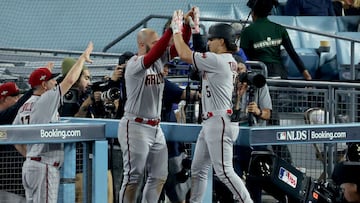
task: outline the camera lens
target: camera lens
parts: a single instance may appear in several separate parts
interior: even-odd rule
[[[113,101],[120,98],[120,89],[118,88],[111,88],[109,89],[101,94],[101,99],[102,101],[106,101],[108,100]]]

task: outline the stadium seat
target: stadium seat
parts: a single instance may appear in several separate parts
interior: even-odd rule
[[[189,5],[189,9],[194,6],[196,6],[200,8],[201,17],[214,18],[225,19],[229,20],[230,19],[236,19],[236,16],[234,7],[232,3],[209,2],[208,2],[199,2],[195,4],[190,3]],[[201,24],[205,26],[205,30],[208,31],[208,28],[213,24],[217,22],[209,21],[202,21]]]
[[[316,49],[320,46],[320,41],[328,41],[330,45],[330,49],[329,52],[321,52],[319,60],[319,67],[331,65],[336,59],[336,44],[334,38],[314,34],[303,32],[299,33],[302,48],[312,48]],[[296,18],[297,26],[305,29],[317,31],[323,33],[334,34],[338,31],[338,27],[335,16],[297,16]]]
[[[251,9],[246,5],[247,1],[238,1],[241,3],[233,3],[234,8],[236,16],[236,19],[246,20],[248,17],[250,13]],[[250,15],[248,20],[252,20]]]
[[[302,44],[300,36],[301,33],[298,31],[290,29],[287,29],[290,38],[294,48],[303,62],[305,66],[308,70],[312,77],[315,77],[316,72],[319,65],[319,56],[316,52],[315,48],[306,48],[302,47]],[[303,77],[290,57],[284,49],[281,54],[283,64],[287,68],[288,72],[288,79],[302,79]],[[296,21],[296,17],[292,16],[280,16],[270,15],[269,20],[279,24],[291,26],[296,27],[297,25]]]
[[[298,48],[294,50],[298,53],[298,54],[300,58],[309,72],[313,79],[314,77],[315,79],[316,72],[318,68],[319,64],[319,57],[315,49],[303,48]],[[284,66],[287,68],[288,72],[288,79],[302,79],[304,78],[302,74],[303,73],[300,73],[296,66],[290,57],[284,49],[281,54],[282,61]]]
[[[336,18],[338,26],[338,31],[341,32],[357,32],[360,21],[360,16],[339,16]]]
[[[333,34],[335,34],[338,30],[337,22],[336,21],[336,17],[332,16],[297,16],[296,18],[296,22],[297,26],[305,29],[312,30],[324,33]],[[325,36],[318,35],[304,32],[300,32],[301,46],[303,48],[318,48],[321,40],[325,40],[330,42],[331,49],[330,52],[334,53],[334,56],[336,51],[337,50],[332,47],[336,47],[334,38],[330,38]]]
[[[340,79],[344,79],[347,80],[351,79],[350,75],[350,71],[351,57],[351,45],[350,41],[343,40],[339,39],[336,39],[337,53],[337,58],[338,68],[340,72]],[[360,40],[360,33],[358,32],[337,32],[336,35],[337,35],[354,39],[359,40]],[[360,62],[360,54],[359,56],[360,48],[360,43],[356,43],[354,44],[355,48],[354,53],[355,53],[354,58],[354,64],[359,64]],[[360,77],[358,73],[356,73],[356,79],[360,79]],[[360,66],[357,66],[357,70],[358,68]]]

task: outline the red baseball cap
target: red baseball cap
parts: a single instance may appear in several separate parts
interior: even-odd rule
[[[42,67],[33,71],[30,76],[28,81],[32,88],[33,88],[39,85],[44,81],[49,81],[49,80],[54,78],[58,76],[61,73],[52,74],[48,68]]]
[[[1,85],[0,86],[0,99],[4,98],[8,96],[15,96],[19,95],[20,92],[18,87],[17,86],[14,82],[7,82]]]

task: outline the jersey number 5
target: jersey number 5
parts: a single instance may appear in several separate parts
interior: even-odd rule
[[[207,97],[211,97],[211,93],[210,89],[208,85],[206,85],[206,95]]]
[[[26,116],[21,117],[21,120],[22,124],[30,124],[30,115],[26,115]]]

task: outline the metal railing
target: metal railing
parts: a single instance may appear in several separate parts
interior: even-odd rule
[[[360,43],[360,40],[342,36],[339,36],[334,34],[321,32],[319,31],[303,28],[287,25],[279,23],[283,26],[288,29],[319,35],[352,42],[351,43],[351,61],[350,68],[351,80],[355,80],[356,75],[355,72],[355,59],[354,55],[355,47],[355,43]],[[132,33],[137,29],[141,27],[147,27],[147,24],[150,20],[155,19],[170,19],[171,17],[172,16],[158,15],[149,15],[136,24],[111,42],[103,48],[103,52],[107,52],[109,49]],[[239,22],[243,24],[249,24],[253,22],[251,21],[245,20],[227,19],[215,18],[203,17],[199,19],[202,21],[226,22],[230,23],[235,22]]]

